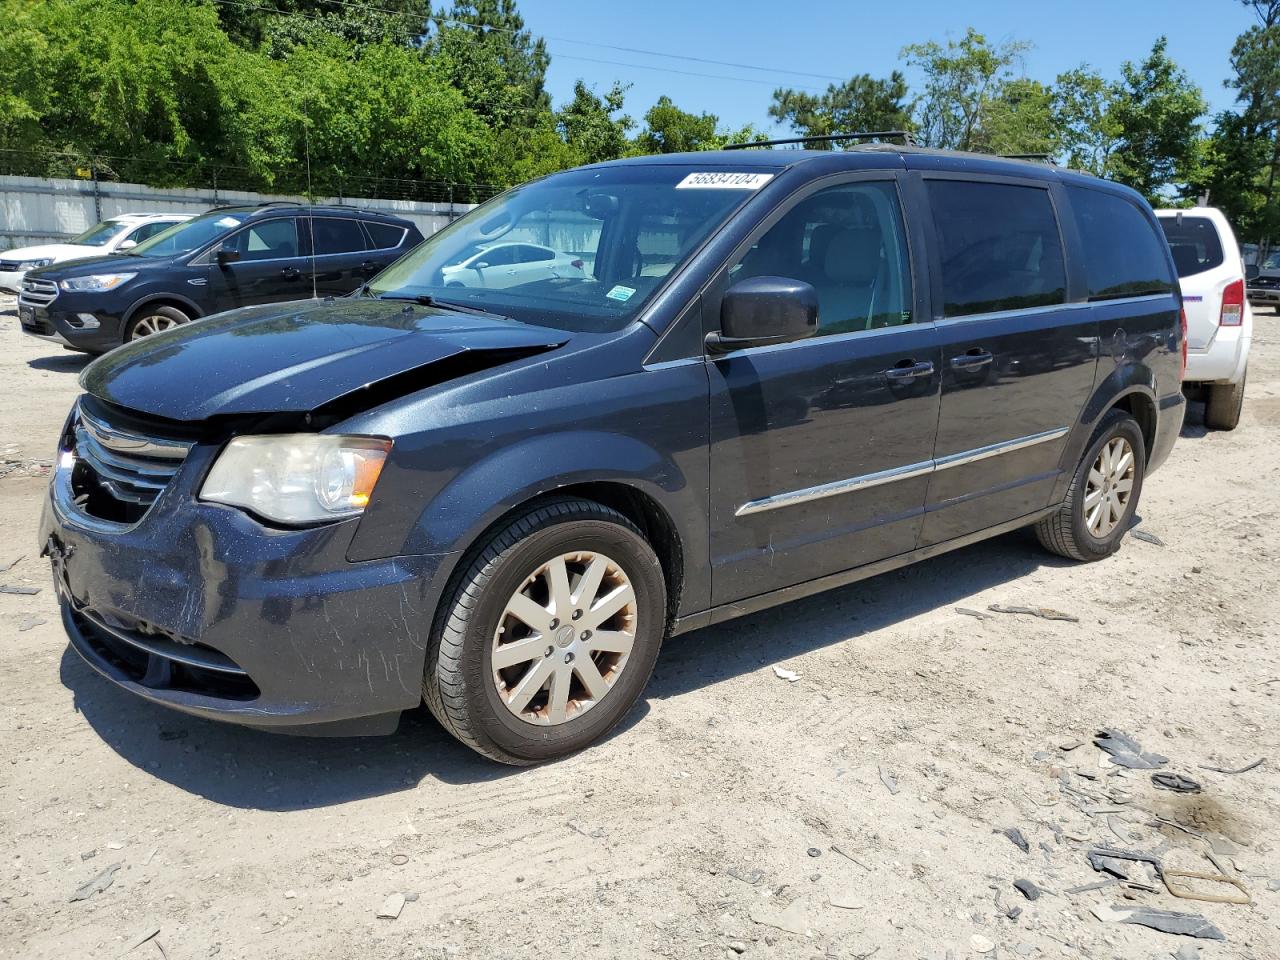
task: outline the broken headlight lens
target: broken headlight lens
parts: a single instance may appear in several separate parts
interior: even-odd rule
[[[308,434],[238,437],[229,442],[218,457],[202,487],[200,498],[238,507],[282,524],[305,524],[359,515],[367,505],[392,444],[381,438]]]

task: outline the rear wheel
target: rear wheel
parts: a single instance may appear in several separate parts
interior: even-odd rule
[[[124,341],[129,342],[153,335],[189,322],[191,317],[177,308],[163,305],[144,306],[129,323],[125,332]]]
[[[1219,430],[1232,430],[1236,428],[1241,417],[1247,374],[1247,369],[1239,383],[1213,384],[1208,387],[1205,414],[1205,422],[1208,427]]]
[[[1142,432],[1136,420],[1126,411],[1113,409],[1104,416],[1078,466],[1065,499],[1058,511],[1043,519],[1036,526],[1037,537],[1045,548],[1062,556],[1081,561],[1092,561],[1105,558],[1118,550],[1135,513],[1144,478],[1146,454]]]
[[[428,651],[423,698],[442,725],[467,746],[502,763],[525,765],[561,757],[594,743],[618,723],[640,696],[653,670],[666,628],[665,582],[658,559],[643,535],[623,515],[592,501],[565,498],[540,504],[495,533],[456,583],[439,616]]]

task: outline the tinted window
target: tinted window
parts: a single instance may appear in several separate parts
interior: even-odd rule
[[[1090,299],[1100,299],[1169,292],[1173,287],[1162,240],[1137,206],[1123,197],[1084,187],[1067,187],[1085,256],[1085,267]]]
[[[374,249],[388,249],[396,247],[400,244],[406,232],[404,228],[388,224],[368,221],[364,221],[364,225],[372,241]]]
[[[1216,227],[1212,221],[1205,217],[1177,215],[1159,217],[1161,226],[1169,243],[1178,277],[1188,277],[1218,267],[1224,263],[1224,254]]]
[[[1037,187],[949,180],[935,180],[927,182],[932,214],[940,245],[944,314],[949,317],[1064,303],[1066,283],[1061,238],[1048,191]]]
[[[140,226],[130,234],[129,239],[133,240],[135,243],[139,243],[167,229],[174,224],[174,221],[157,221]]]
[[[357,221],[345,219],[318,217],[311,217],[315,254],[321,255],[347,253],[365,250],[365,240]]]
[[[238,232],[223,243],[223,249],[239,252],[241,261],[290,258],[299,256],[295,219],[288,218],[260,222]]]
[[[168,227],[127,252],[131,255],[143,255],[160,256],[184,254],[194,250],[238,227],[245,219],[247,214],[236,212],[216,211]]]
[[[756,276],[780,276],[812,283],[819,297],[818,335],[851,332],[911,322],[911,291],[909,262],[899,200],[895,186],[886,182],[864,182],[830,187],[800,201],[760,238],[730,271],[730,283]]]
[[[515,263],[515,246],[507,244],[501,244],[484,250],[482,255],[473,265],[485,264],[492,266],[510,265]]]
[[[545,248],[528,245],[521,245],[516,248],[516,262],[522,263],[548,261],[555,260],[555,253]]]

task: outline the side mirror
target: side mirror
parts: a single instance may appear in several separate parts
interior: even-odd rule
[[[472,267],[477,270],[481,270],[490,267],[489,263],[486,261],[480,261],[473,264]]]
[[[745,279],[733,285],[724,295],[721,305],[721,332],[708,334],[705,342],[710,353],[723,353],[751,347],[791,342],[812,336],[817,332],[818,298],[815,288],[806,282],[780,277],[765,276]]]
[[[1249,264],[1245,266],[1244,274],[1246,281],[1252,281],[1257,279],[1260,275],[1260,267],[1256,264]]]
[[[219,265],[222,266],[239,261],[242,257],[238,251],[223,248],[219,248],[216,254],[216,259]]]
[[[137,246],[137,241],[132,239],[128,239],[121,242],[116,249],[122,251],[131,249]]]

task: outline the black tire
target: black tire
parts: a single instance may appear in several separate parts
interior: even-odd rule
[[[1230,431],[1237,427],[1241,417],[1247,374],[1247,368],[1239,383],[1233,384],[1212,384],[1208,386],[1205,413],[1205,425],[1211,429]]]
[[[494,533],[453,583],[437,615],[427,653],[423,688],[425,703],[443,726],[461,742],[492,760],[514,765],[529,765],[569,755],[603,738],[625,715],[640,696],[653,671],[667,626],[666,585],[658,558],[640,531],[624,515],[593,501],[565,498],[539,502]],[[492,679],[491,642],[509,598],[545,561],[575,549],[602,552],[621,566],[635,591],[638,619],[634,645],[625,666],[607,695],[579,716],[551,727],[527,723],[507,709]]]
[[[1130,526],[1139,501],[1145,473],[1146,453],[1142,432],[1136,420],[1126,411],[1112,408],[1101,420],[1077,467],[1066,496],[1059,509],[1036,524],[1035,531],[1042,546],[1051,552],[1074,560],[1088,562],[1104,559],[1118,550]],[[1120,436],[1125,438],[1134,452],[1134,476],[1129,498],[1123,514],[1112,530],[1100,539],[1088,530],[1084,508],[1084,503],[1088,474],[1106,443]]]
[[[137,334],[140,325],[144,325],[144,321],[164,321],[171,324],[182,325],[190,322],[191,318],[187,314],[175,307],[165,305],[143,306],[130,320],[125,329],[122,342],[127,343],[140,338]]]

